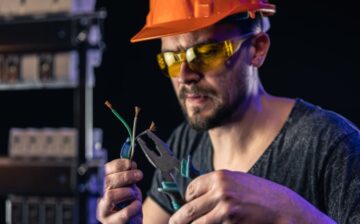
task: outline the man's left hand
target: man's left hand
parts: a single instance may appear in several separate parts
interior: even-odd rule
[[[226,170],[219,170],[203,175],[193,180],[188,186],[186,191],[185,200],[188,202],[180,208],[171,218],[169,223],[174,224],[186,224],[190,223],[197,224],[204,223],[208,224],[223,223],[254,223],[252,224],[262,223],[335,223],[331,219],[322,213],[299,195],[288,188],[264,179],[248,174],[240,172],[234,172]]]

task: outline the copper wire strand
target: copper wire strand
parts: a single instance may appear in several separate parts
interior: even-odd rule
[[[157,131],[156,130],[156,126],[154,122],[152,121],[148,130],[152,131],[153,132]]]

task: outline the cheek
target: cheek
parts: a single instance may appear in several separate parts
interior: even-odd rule
[[[231,74],[231,76],[230,76],[226,79],[221,80],[219,85],[218,86],[218,92],[220,93],[223,103],[228,104],[237,99],[238,93],[242,91],[241,83],[238,76],[237,78],[235,74]]]

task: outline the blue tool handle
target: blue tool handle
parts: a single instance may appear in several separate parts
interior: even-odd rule
[[[120,158],[129,159],[130,159],[131,149],[131,142],[129,138],[127,138],[125,142],[124,142],[120,151]]]
[[[122,147],[120,151],[120,158],[129,159],[130,159],[131,142],[129,138],[128,137],[122,146]],[[128,206],[131,202],[132,201],[126,201],[116,204],[116,209],[120,210]]]
[[[193,179],[201,175],[201,173],[195,168],[191,162],[191,157],[192,156],[188,155],[187,159],[182,159],[181,163],[180,172],[181,176],[188,178]]]
[[[185,202],[180,193],[176,183],[171,181],[164,181],[162,182],[161,183],[162,187],[157,189],[160,192],[162,192],[166,194],[170,198],[172,207],[175,211],[179,209]],[[182,177],[193,179],[201,175],[199,171],[195,169],[191,162],[191,158],[190,154],[187,158],[182,160],[180,166],[180,173]]]
[[[168,181],[164,181],[162,182],[161,183],[162,187],[157,189],[160,192],[162,192],[169,196],[171,203],[172,206],[175,211],[179,209],[185,202],[182,197],[180,193],[176,183],[174,182]]]

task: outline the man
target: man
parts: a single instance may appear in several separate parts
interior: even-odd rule
[[[157,191],[162,179],[160,172],[156,171],[148,196],[143,203],[141,193],[135,184],[142,179],[142,172],[136,168],[136,164],[120,159],[109,162],[106,166],[105,190],[104,197],[99,200],[97,215],[100,222],[109,223],[257,223],[360,223],[360,132],[350,122],[338,115],[299,99],[290,99],[272,96],[265,92],[258,77],[258,70],[264,62],[271,42],[266,32],[270,26],[266,16],[275,12],[274,6],[261,0],[190,0],[150,0],[150,10],[145,27],[133,38],[132,42],[161,38],[162,52],[158,56],[159,67],[171,80],[187,120],[174,131],[168,142],[175,155],[181,159],[191,154],[193,165],[204,174],[189,182],[181,177],[176,177],[178,186],[187,201],[178,211],[174,212],[166,195]],[[125,207],[117,210],[115,205],[125,201],[131,202]]]

